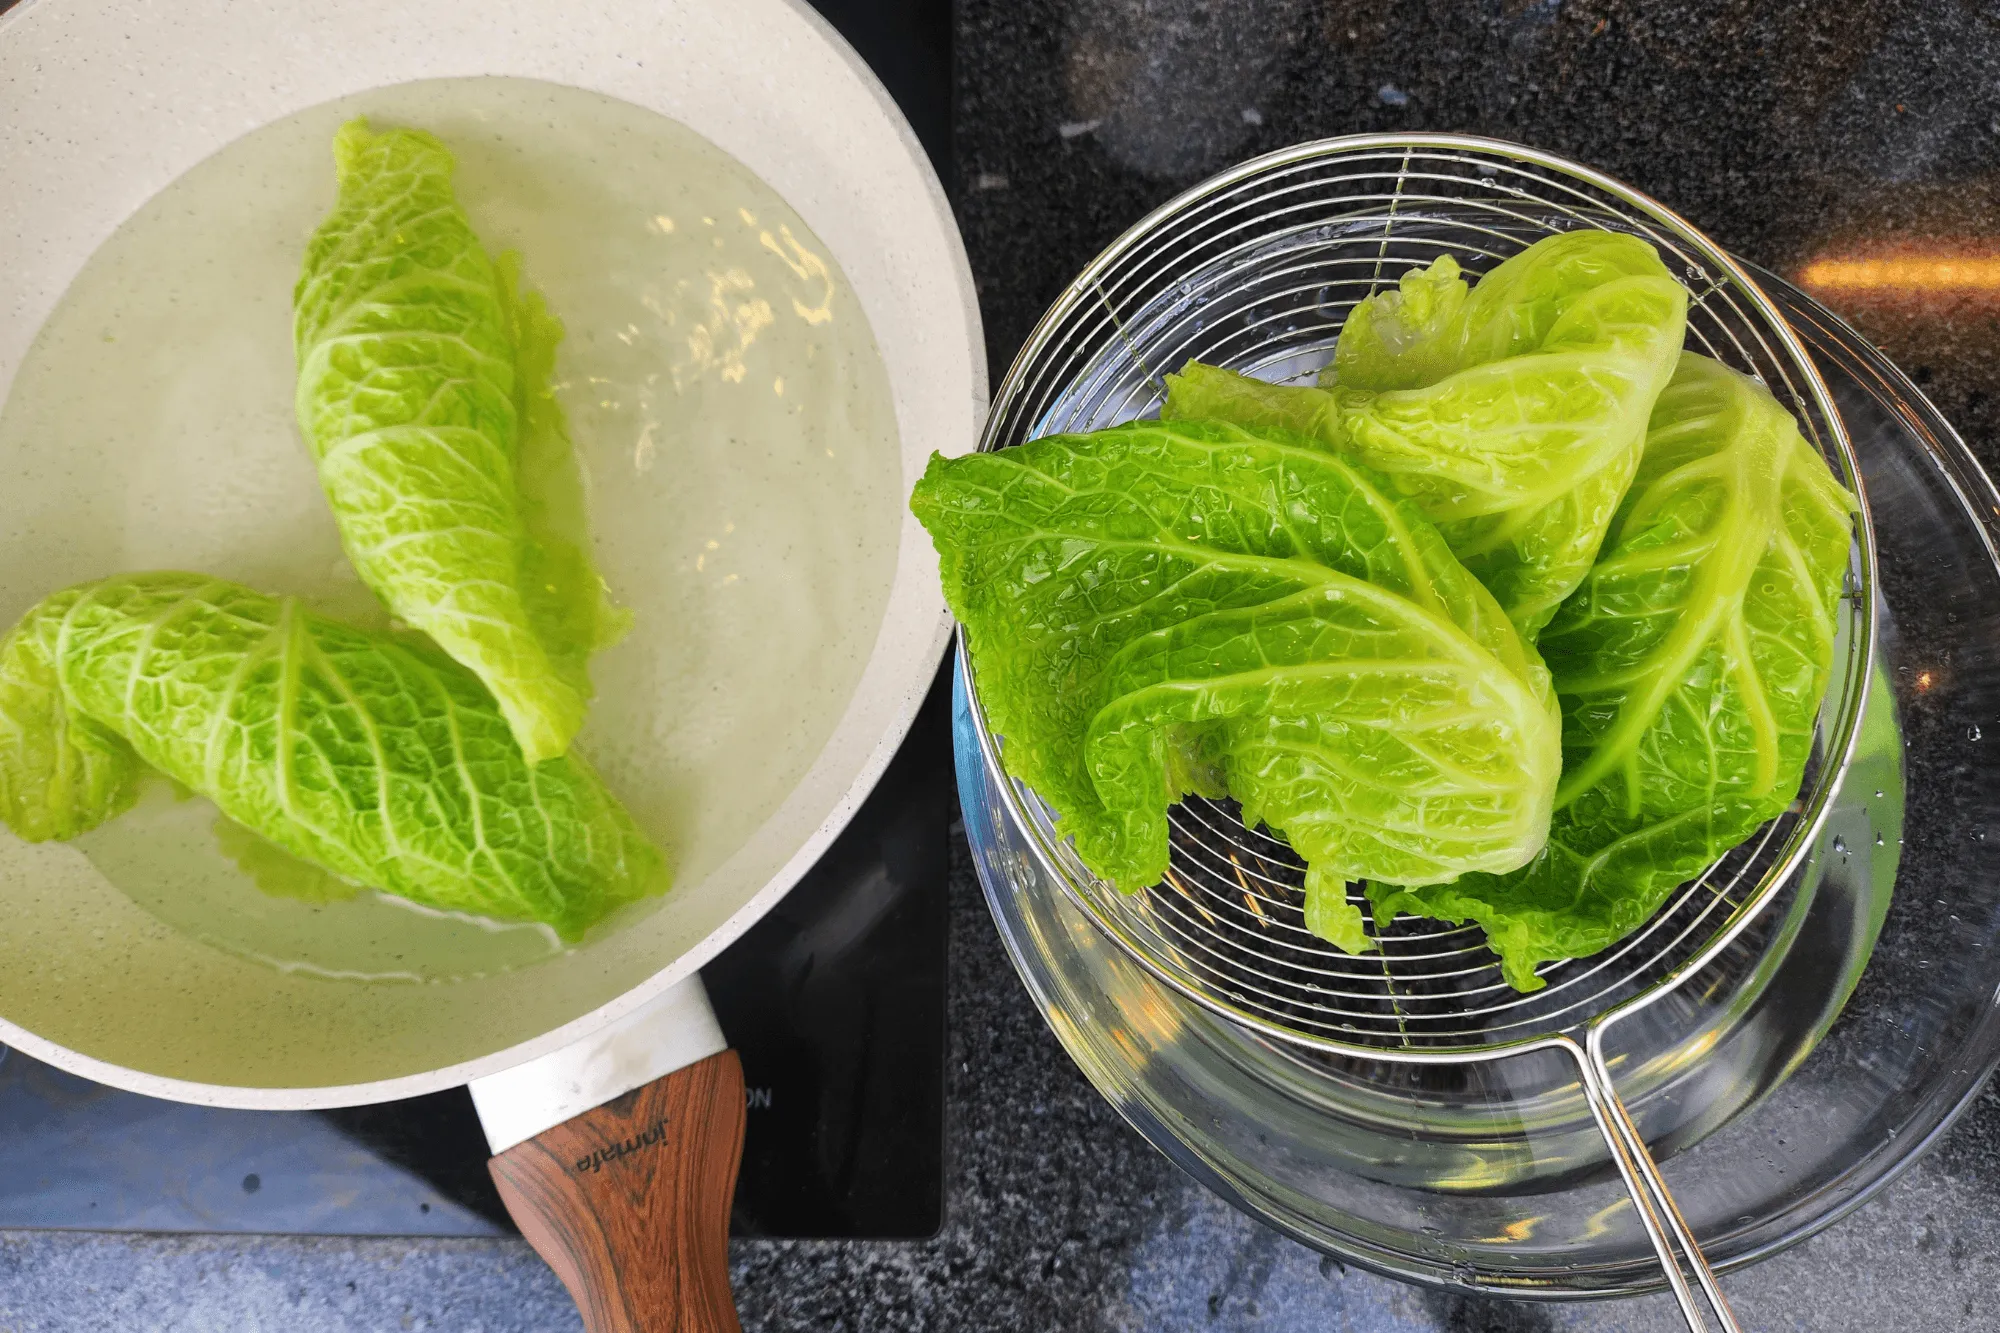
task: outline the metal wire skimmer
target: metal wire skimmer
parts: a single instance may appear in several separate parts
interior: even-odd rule
[[[1623,230],[1647,238],[1691,292],[1687,345],[1765,382],[1857,495],[1863,492],[1849,441],[1820,376],[1772,302],[1725,252],[1661,204],[1601,174],[1545,153],[1503,142],[1457,136],[1355,136],[1302,145],[1249,162],[1184,193],[1134,226],[1073,282],[1033,332],[999,391],[981,446],[993,450],[1053,432],[1094,430],[1153,413],[1163,398],[1161,375],[1193,357],[1278,381],[1307,377],[1328,361],[1348,310],[1413,267],[1450,252],[1472,276],[1550,233],[1587,227]],[[1157,979],[1223,1016],[1282,1042],[1330,1056],[1434,1066],[1554,1049],[1574,1058],[1585,1098],[1691,1328],[1739,1328],[1612,1082],[1603,1039],[1614,1025],[1674,991],[1742,934],[1806,859],[1853,747],[1873,655],[1876,550],[1865,506],[1858,521],[1833,675],[1801,797],[1789,810],[1676,894],[1645,928],[1601,955],[1544,966],[1545,988],[1524,996],[1507,987],[1477,928],[1404,917],[1377,933],[1379,953],[1349,957],[1311,935],[1302,924],[1303,864],[1282,841],[1243,824],[1234,805],[1191,798],[1173,812],[1172,865],[1162,885],[1129,897],[1096,880],[1055,835],[1053,813],[1027,788],[1009,781],[1000,791],[1047,869],[1098,926]],[[999,752],[977,703],[977,680],[964,660],[979,739],[990,763]]]

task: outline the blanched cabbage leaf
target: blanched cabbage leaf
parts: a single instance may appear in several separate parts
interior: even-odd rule
[[[25,841],[65,840],[90,830],[129,808],[136,801],[145,769],[120,734],[66,707],[57,676],[61,615],[32,614],[0,641],[0,820]],[[43,603],[38,612],[61,605],[61,594]]]
[[[290,854],[347,879],[429,906],[502,920],[543,922],[571,940],[618,906],[667,887],[665,860],[591,770],[576,755],[529,765],[493,698],[473,675],[426,644],[361,631],[311,614],[297,602],[195,574],[157,573],[115,578],[58,592],[30,611],[0,643],[0,818],[27,841],[74,837],[128,806],[148,765],[211,799],[229,818]]]
[[[427,634],[489,688],[531,764],[564,753],[581,724],[591,694],[586,659],[624,630],[583,547],[580,485],[565,428],[547,384],[563,329],[536,296],[521,292],[515,259],[490,260],[452,192],[453,157],[433,136],[401,128],[377,134],[359,120],[343,127],[335,141],[339,202],[311,240],[294,298],[298,418],[352,564],[397,617]]]
[[[1446,253],[1426,268],[1407,268],[1396,287],[1356,304],[1342,325],[1333,362],[1319,374],[1319,387],[1330,388],[1337,383],[1356,389],[1381,390],[1423,388],[1466,366],[1465,308],[1469,290],[1456,259]]]
[[[1687,295],[1646,242],[1617,232],[1578,231],[1544,239],[1495,268],[1468,292],[1449,257],[1356,308],[1344,326],[1326,387],[1273,385],[1197,362],[1168,377],[1167,419],[1213,419],[1296,430],[1384,475],[1436,524],[1455,555],[1489,588],[1523,634],[1535,635],[1587,572],[1636,467],[1651,407],[1671,375],[1684,335]]]
[[[1762,386],[1704,357],[1688,353],[1653,411],[1644,457],[1602,557],[1540,638],[1562,702],[1564,768],[1547,848],[1529,866],[1508,875],[1468,875],[1450,886],[1370,890],[1385,921],[1399,911],[1481,924],[1516,988],[1538,989],[1537,964],[1599,952],[1648,921],[1670,893],[1787,807],[1798,794],[1834,652],[1837,605],[1847,573],[1855,503],[1780,404]]]
[[[938,547],[946,598],[967,634],[977,682],[1007,770],[1047,800],[1086,866],[1128,892],[1159,882],[1169,863],[1168,806],[1190,790],[1240,800],[1245,820],[1281,831],[1308,864],[1308,925],[1350,952],[1369,947],[1360,912],[1346,902],[1345,881],[1371,876],[1414,885],[1521,866],[1541,848],[1559,767],[1559,730],[1545,668],[1418,511],[1364,470],[1302,439],[1215,423],[1139,423],[1082,436],[1052,436],[994,453],[933,460],[910,503]]]

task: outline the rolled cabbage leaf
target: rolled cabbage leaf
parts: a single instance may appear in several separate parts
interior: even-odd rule
[[[1688,353],[1654,409],[1640,471],[1615,521],[1606,551],[1540,638],[1562,707],[1564,768],[1547,848],[1527,867],[1506,875],[1470,874],[1447,886],[1369,890],[1384,921],[1399,911],[1481,925],[1516,989],[1536,990],[1538,964],[1604,950],[1650,919],[1669,894],[1787,808],[1799,792],[1835,649],[1837,608],[1847,571],[1856,503],[1784,408],[1761,385],[1704,357]]]
[[[1648,244],[1627,234],[1584,230],[1547,238],[1500,264],[1468,291],[1449,256],[1356,308],[1343,327],[1330,375],[1318,387],[1273,385],[1198,362],[1169,377],[1165,418],[1227,420],[1253,429],[1268,426],[1298,431],[1384,475],[1434,522],[1457,557],[1490,589],[1520,630],[1532,638],[1583,579],[1636,469],[1652,405],[1673,373],[1684,335],[1687,294]]]
[[[121,734],[67,708],[58,679],[62,609],[75,599],[72,594],[57,594],[28,615],[0,641],[0,821],[26,842],[67,840],[98,826],[133,805],[146,770]]]
[[[232,820],[291,855],[339,876],[431,907],[511,922],[541,922],[572,940],[619,906],[668,887],[666,860],[579,756],[528,764],[494,698],[472,674],[424,642],[356,629],[312,614],[298,603],[197,574],[155,573],[114,578],[56,593],[32,609],[0,643],[0,818],[27,841],[75,837],[128,807],[149,766],[209,798]]]
[[[298,419],[353,566],[396,617],[427,634],[489,688],[531,764],[563,754],[582,723],[591,693],[586,660],[626,627],[584,550],[580,484],[561,413],[548,386],[562,327],[535,295],[521,291],[515,257],[490,260],[455,197],[452,154],[431,135],[401,128],[376,134],[360,120],[343,127],[334,142],[339,201],[311,240],[294,297]]]
[[[1415,507],[1362,468],[1303,439],[1212,422],[1144,422],[1086,435],[1052,436],[1001,451],[932,461],[911,502],[938,548],[946,598],[967,633],[978,689],[1009,771],[1051,805],[1087,868],[1127,892],[1160,882],[1169,865],[1168,806],[1190,791],[1239,800],[1245,821],[1279,830],[1307,863],[1307,925],[1350,952],[1370,947],[1361,913],[1345,897],[1349,879],[1426,883],[1521,866],[1541,848],[1559,767],[1559,729],[1546,671],[1486,591],[1459,564]]]

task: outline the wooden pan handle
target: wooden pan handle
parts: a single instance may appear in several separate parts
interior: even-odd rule
[[[724,1051],[656,1080],[499,1154],[488,1165],[502,1199],[524,1235],[569,1288],[590,1333],[740,1333],[728,1271],[728,1220],[743,1147],[746,1107],[741,1063],[735,1051]]]

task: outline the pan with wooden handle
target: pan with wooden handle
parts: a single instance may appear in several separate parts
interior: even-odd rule
[[[578,1044],[471,1083],[470,1090],[493,1153],[489,1171],[521,1232],[564,1281],[592,1333],[717,1333],[738,1329],[727,1264],[728,1221],[746,1125],[741,1062],[722,1036],[699,978],[694,976]]]
[[[470,1083],[494,1150],[493,1175],[523,1231],[564,1277],[593,1330],[735,1329],[726,1276],[726,1223],[743,1130],[743,1082],[701,995],[698,971],[778,901],[830,845],[888,765],[927,692],[950,632],[931,544],[902,503],[932,454],[971,451],[986,404],[985,355],[971,278],[949,204],[911,129],[856,54],[799,0],[431,0],[178,0],[22,0],[0,19],[0,427],[34,373],[38,343],[109,240],[173,185],[251,136],[349,106],[407,105],[435,80],[560,86],[656,113],[700,136],[691,171],[738,172],[775,192],[785,209],[693,209],[675,172],[651,174],[574,128],[561,163],[594,165],[658,196],[634,232],[681,263],[733,226],[744,260],[717,259],[693,298],[713,319],[674,343],[713,371],[697,392],[659,401],[660,430],[620,442],[592,436],[604,423],[571,408],[580,457],[611,460],[596,487],[678,484],[691,457],[671,452],[704,407],[754,393],[772,429],[731,438],[728,466],[763,448],[782,486],[786,458],[822,457],[810,430],[813,394],[870,377],[888,406],[855,456],[882,478],[880,559],[833,600],[773,542],[764,578],[794,582],[796,614],[738,627],[768,643],[832,616],[858,623],[851,692],[750,728],[730,680],[690,698],[668,669],[627,717],[599,702],[584,744],[667,747],[697,732],[753,770],[787,774],[756,807],[723,809],[698,837],[656,832],[682,859],[677,883],[650,914],[529,962],[425,976],[276,966],[179,923],[176,907],[232,873],[196,803],[161,801],[105,827],[130,846],[120,869],[103,844],[25,843],[0,832],[0,1041],[75,1074],[143,1094],[202,1104],[292,1110],[368,1104]],[[302,596],[339,556],[309,457],[293,433],[289,300],[302,246],[330,200],[329,128],[307,165],[322,199],[288,197],[282,173],[248,173],[216,236],[259,216],[297,219],[198,268],[183,252],[106,287],[138,300],[157,282],[237,282],[249,303],[245,335],[224,343],[191,319],[99,330],[83,341],[108,369],[43,430],[0,434],[0,626],[59,586],[139,568],[191,568]],[[782,284],[823,279],[830,302],[837,270],[859,360],[746,377],[743,368],[776,344],[773,319],[821,330],[833,306],[789,297]],[[170,408],[208,413],[209,428],[157,430],[111,447],[87,422],[162,366],[181,366]],[[716,548],[741,518],[668,497],[635,549]],[[680,662],[692,633],[671,615],[650,615],[617,652]],[[551,277],[603,259],[588,247],[546,246],[523,259],[560,309]],[[501,126],[471,111],[440,131],[502,163]],[[564,356],[631,336],[572,308]],[[699,806],[702,789],[618,792],[635,813]],[[271,904],[244,888],[256,911],[315,913],[303,937],[343,904]],[[142,815],[185,830],[181,842],[136,837]],[[325,525],[326,560],[302,564],[309,523]],[[480,217],[488,244],[506,245],[507,207]],[[191,504],[170,503],[190,477],[221,477]],[[781,265],[766,290],[746,287],[750,264]],[[761,702],[806,708],[790,681]],[[119,875],[153,876],[157,894],[135,896]],[[51,496],[81,517],[51,528]],[[659,274],[633,269],[618,281],[641,291]],[[244,403],[244,416],[213,420],[222,400]]]

